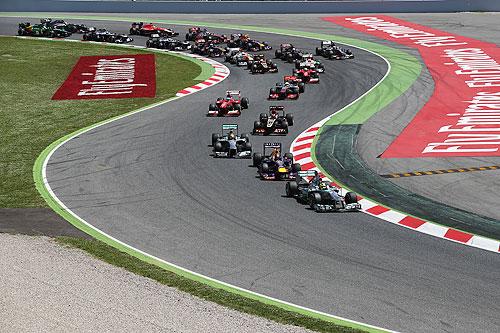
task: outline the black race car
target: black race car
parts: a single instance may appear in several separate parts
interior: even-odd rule
[[[268,114],[264,113],[260,113],[259,120],[254,122],[253,134],[256,135],[286,135],[288,132],[288,127],[293,125],[293,115],[289,113],[285,113],[284,106],[270,106]]]
[[[300,164],[294,162],[292,153],[286,153],[281,156],[281,143],[264,143],[263,148],[263,153],[253,153],[252,159],[253,161],[253,166],[257,167],[260,178],[266,180],[287,180],[294,179],[301,168]]]
[[[92,28],[83,35],[83,41],[91,41],[102,42],[122,44],[132,42],[134,39],[125,34],[118,34],[110,32],[105,29],[98,29]]]
[[[75,33],[84,33],[88,31],[89,27],[83,24],[79,24],[69,23],[63,20],[53,20],[49,18],[45,18],[47,19],[41,19],[41,24],[43,24],[47,26],[64,30],[72,34]]]
[[[222,133],[213,133],[211,139],[213,150],[213,156],[216,157],[239,158],[251,158],[252,151],[252,147],[249,141],[248,135],[244,133],[240,135],[238,133],[238,125],[234,124],[222,124]]]
[[[210,32],[205,28],[195,27],[191,27],[188,31],[185,36],[186,41],[196,41],[203,40],[206,42],[210,41],[213,43],[218,44],[225,43],[229,40],[228,39],[226,35],[222,35],[216,34]]]
[[[287,62],[292,63],[296,60],[297,60],[301,59],[304,54],[306,54],[306,52],[295,48],[292,44],[280,44],[280,49],[275,51],[275,57]]]
[[[287,182],[285,188],[287,197],[294,197],[299,203],[308,204],[310,208],[318,212],[342,212],[357,211],[362,208],[358,202],[357,195],[353,192],[348,192],[343,196],[341,190],[328,181],[322,180],[317,171],[311,170],[307,171],[298,171],[295,180]]]
[[[192,53],[193,53],[209,57],[222,57],[225,53],[225,49],[224,49],[220,47],[216,44],[212,42],[207,42],[203,40],[202,41],[198,41],[193,45],[191,49]]]
[[[266,60],[264,55],[263,54],[259,54],[254,56],[252,60],[247,62],[247,66],[250,70],[252,74],[263,73],[274,73],[278,72],[278,69],[277,64],[273,63],[272,61],[268,59]]]
[[[148,48],[152,48],[165,49],[175,51],[183,51],[191,49],[191,44],[185,41],[181,41],[177,39],[168,37],[162,37],[157,34],[152,34],[150,38],[146,41],[146,45]]]
[[[349,59],[354,58],[353,52],[349,49],[342,48],[338,46],[332,41],[322,41],[321,46],[316,48],[316,55],[320,55],[326,58],[334,60],[338,60]]]

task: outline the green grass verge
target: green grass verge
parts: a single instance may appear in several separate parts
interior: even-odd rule
[[[147,53],[148,51],[119,47],[82,43],[0,37],[0,84],[2,88],[2,106],[0,110],[0,130],[2,141],[0,148],[0,207],[43,207],[48,205],[35,188],[32,175],[32,169],[36,159],[45,148],[60,137],[79,129],[157,102],[173,97],[179,89],[198,83],[197,77],[202,73],[202,68],[192,61],[163,53],[156,53],[157,93],[155,98],[83,100],[51,100],[52,95],[65,80],[80,56],[134,54]]]
[[[221,289],[215,288],[204,283],[196,281],[183,277],[154,265],[138,259],[100,241],[69,237],[60,237],[56,240],[61,244],[84,250],[99,259],[116,266],[121,267],[131,272],[157,281],[162,284],[173,287],[203,299],[217,303],[226,307],[250,314],[266,318],[280,323],[304,327],[319,332],[331,333],[364,332],[353,328],[345,327],[287,310],[252,299]]]

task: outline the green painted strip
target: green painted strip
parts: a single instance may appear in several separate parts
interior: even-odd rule
[[[341,325],[371,332],[384,332],[384,330],[359,323],[350,322],[331,315],[320,313],[306,309],[231,286],[202,276],[167,263],[159,259],[146,254],[123,243],[81,221],[66,210],[55,200],[44,185],[42,173],[44,162],[57,147],[68,139],[85,131],[117,119],[115,118],[77,131],[62,138],[49,145],[36,160],[33,171],[36,187],[51,208],[75,226],[90,235],[122,251],[145,261],[199,282],[205,283],[215,288],[223,289],[261,302],[279,307],[283,309]],[[400,55],[398,50],[374,43],[360,40],[327,34],[310,33],[285,29],[268,28],[255,26],[245,26],[200,22],[161,20],[154,20],[159,23],[185,25],[200,25],[215,28],[235,29],[259,32],[280,34],[321,40],[332,39],[342,43],[370,50],[376,53],[381,50],[390,56],[395,55]],[[0,13],[0,17],[42,17],[47,16],[65,19],[105,20],[131,22],[136,21],[148,21],[150,18],[139,18],[104,16],[96,16],[70,15],[55,13]],[[380,84],[366,96],[376,95],[380,98],[381,94],[392,93],[390,83],[388,86]],[[354,115],[354,111],[350,111],[351,116],[346,115],[347,119],[355,119],[359,121],[368,119],[373,113],[367,113],[361,117]],[[123,116],[143,111],[151,107],[137,110]],[[399,72],[400,76],[405,73]],[[382,82],[386,82],[388,77]],[[378,88],[381,86],[386,89]]]

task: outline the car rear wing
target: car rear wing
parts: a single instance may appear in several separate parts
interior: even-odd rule
[[[161,36],[158,34],[151,34],[151,36],[149,37],[154,38],[158,38]]]
[[[223,124],[222,127],[222,134],[224,135],[225,132],[234,131],[235,131],[235,134],[238,135],[238,125],[236,124]]]
[[[242,92],[238,90],[228,90],[227,92],[226,90],[226,95],[236,95],[236,94],[238,95]]]
[[[271,106],[270,105],[269,110],[270,113],[274,111],[279,112],[284,116],[285,114],[284,108],[286,107],[283,106]]]
[[[300,177],[304,178],[307,177],[312,177],[316,176],[317,172],[318,171],[312,170],[306,170],[304,171],[298,171],[297,176]]]
[[[268,143],[264,143],[263,146],[265,148],[280,148],[280,150],[282,146],[281,143],[276,142],[272,143],[270,142],[266,142]]]

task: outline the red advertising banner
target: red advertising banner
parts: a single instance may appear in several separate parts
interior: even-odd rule
[[[156,93],[155,62],[154,54],[142,54],[140,55],[98,56],[85,56],[81,57],[66,80],[56,92],[52,98],[54,100],[83,99],[133,98],[140,97],[155,97]]]
[[[497,61],[500,57],[500,50],[496,45],[430,28],[384,15],[360,16],[324,17],[324,20],[381,38],[418,49],[435,82],[435,89],[431,98],[381,156],[385,158],[474,156],[500,156],[500,66]]]

